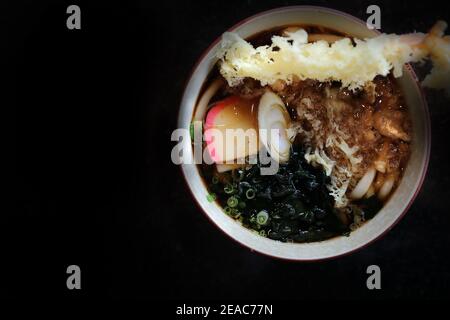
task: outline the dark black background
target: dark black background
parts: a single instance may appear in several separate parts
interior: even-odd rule
[[[387,32],[425,31],[439,18],[450,21],[448,5],[425,1],[415,4],[410,1],[188,1],[177,3],[170,1],[74,1],[42,1],[2,3],[2,21],[6,22],[6,61],[13,69],[12,80],[14,97],[16,208],[5,226],[5,231],[12,231],[3,244],[8,254],[2,262],[8,269],[3,278],[2,293],[11,296],[50,297],[132,297],[194,299],[259,299],[394,298],[449,298],[450,265],[449,206],[449,157],[447,153],[450,100],[435,92],[427,92],[432,121],[432,152],[429,170],[423,189],[404,219],[382,239],[353,255],[318,263],[296,263],[272,259],[250,251],[231,240],[212,225],[196,206],[183,180],[180,169],[170,162],[171,133],[176,127],[177,112],[184,85],[194,64],[204,49],[224,31],[242,19],[264,10],[292,4],[318,5],[335,8],[366,20],[366,6],[376,2],[382,9],[382,31]],[[80,265],[82,272],[82,288],[79,292],[66,290],[66,267],[72,264]],[[369,291],[366,287],[366,267],[372,264],[380,265],[382,272],[382,291]],[[70,3],[81,6],[82,30],[67,30],[66,25],[66,8]]]

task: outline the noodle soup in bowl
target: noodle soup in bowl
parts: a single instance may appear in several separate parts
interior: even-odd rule
[[[346,236],[339,235],[313,242],[304,242],[298,243],[290,241],[284,242],[262,236],[253,230],[247,228],[224,212],[224,205],[208,198],[210,191],[200,165],[194,164],[182,164],[182,171],[192,195],[206,215],[216,226],[233,239],[252,250],[274,257],[302,261],[310,261],[330,258],[347,254],[363,247],[375,240],[391,229],[408,210],[421,187],[427,168],[430,149],[430,124],[427,106],[417,79],[410,65],[404,65],[402,77],[395,79],[405,102],[411,127],[410,136],[408,140],[409,156],[396,187],[373,218],[365,222]],[[244,39],[249,39],[265,31],[293,25],[315,26],[328,30],[333,30],[351,37],[362,39],[375,37],[379,34],[377,31],[368,29],[365,22],[344,13],[326,8],[297,6],[282,8],[264,12],[244,20],[229,30],[236,33]],[[178,127],[188,129],[198,112],[198,107],[206,85],[211,79],[211,73],[218,61],[218,53],[221,48],[220,38],[208,48],[195,67],[185,89],[180,108]],[[193,158],[193,149],[187,149],[184,158]],[[199,116],[204,119],[206,113]]]

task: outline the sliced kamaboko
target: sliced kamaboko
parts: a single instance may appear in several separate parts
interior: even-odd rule
[[[374,167],[370,167],[359,181],[355,187],[350,194],[350,198],[355,199],[359,199],[363,197],[368,191],[373,182],[375,177],[376,171]]]
[[[257,155],[259,149],[258,144],[257,124],[256,115],[256,101],[244,99],[236,96],[231,96],[213,105],[207,114],[204,127],[205,140],[207,145],[206,148],[212,161],[216,163],[236,163],[236,159],[244,160],[247,156]]]
[[[291,124],[290,117],[282,100],[275,93],[268,91],[261,97],[258,108],[258,116],[259,136],[260,140],[273,159],[281,163],[288,161],[290,153],[291,145],[290,136],[288,130]]]
[[[205,91],[201,97],[197,105],[194,117],[194,121],[203,121],[204,118],[209,104],[211,99],[217,92],[223,84],[224,84],[222,78],[218,78],[213,81]]]
[[[391,192],[395,183],[395,177],[392,175],[391,175],[387,177],[384,182],[380,189],[379,188],[378,195],[379,199],[384,200]]]

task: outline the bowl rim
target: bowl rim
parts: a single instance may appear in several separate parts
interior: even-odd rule
[[[404,209],[394,222],[374,238],[348,251],[334,255],[323,257],[309,259],[301,258],[291,258],[273,255],[263,251],[254,248],[240,241],[222,229],[203,208],[190,186],[183,165],[179,165],[185,185],[194,200],[196,205],[212,224],[224,234],[246,249],[264,256],[290,262],[308,263],[331,260],[349,255],[367,247],[378,240],[382,238],[399,223],[411,207],[421,190],[427,173],[429,164],[431,147],[431,123],[429,109],[424,90],[420,84],[417,76],[410,64],[404,64],[405,68],[408,73],[413,79],[414,86],[420,94],[421,104],[425,115],[424,124],[425,143],[426,151],[422,174],[419,180],[417,188]],[[367,25],[364,21],[350,14],[336,9],[319,6],[303,5],[296,5],[292,6],[283,6],[259,12],[239,21],[223,32],[232,32],[240,26],[247,23],[255,18],[275,12],[279,12],[297,10],[316,10],[342,16],[354,21],[355,23]],[[183,89],[182,102],[184,99],[187,86],[191,81],[197,69],[204,59],[215,46],[221,41],[222,33],[203,51],[193,66],[184,84]],[[177,124],[180,124],[181,107],[181,103],[177,114]],[[381,31],[375,29],[374,32],[381,34]]]

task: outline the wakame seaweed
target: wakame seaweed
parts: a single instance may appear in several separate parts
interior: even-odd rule
[[[325,184],[329,183],[329,179],[321,168],[315,168],[307,163],[304,157],[304,152],[300,146],[293,145],[288,163],[280,164],[278,172],[274,175],[260,175],[261,163],[249,167],[222,174],[220,179],[212,177],[209,191],[216,193],[218,201],[226,213],[236,219],[240,220],[244,226],[272,239],[287,242],[308,242],[324,240],[335,236],[348,234],[349,228],[338,217],[334,208],[334,199],[330,194]]]

